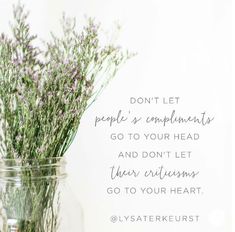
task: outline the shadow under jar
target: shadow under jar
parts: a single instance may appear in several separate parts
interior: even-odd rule
[[[0,159],[0,232],[79,232],[83,232],[83,219],[82,210],[79,204],[67,185],[65,167],[66,163],[64,158],[49,158],[41,160]]]

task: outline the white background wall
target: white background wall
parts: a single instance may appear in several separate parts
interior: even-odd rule
[[[114,225],[108,222],[108,217],[117,212],[151,212],[157,208],[163,211],[169,206],[163,201],[157,201],[154,197],[144,201],[141,197],[132,199],[125,197],[120,198],[107,196],[105,189],[110,183],[108,176],[109,166],[116,162],[113,152],[118,147],[125,148],[129,146],[127,141],[121,144],[113,143],[106,138],[113,131],[103,127],[95,128],[93,124],[95,115],[116,112],[118,108],[134,110],[141,113],[144,107],[130,106],[128,100],[132,96],[180,96],[182,100],[177,109],[184,113],[191,112],[200,112],[206,110],[217,116],[217,120],[212,128],[203,132],[207,139],[200,142],[199,146],[201,150],[198,154],[200,159],[195,160],[195,167],[204,165],[205,170],[217,174],[213,175],[206,175],[202,182],[210,193],[199,202],[195,201],[190,203],[190,207],[200,210],[207,218],[216,211],[224,213],[225,217],[219,226],[213,222],[203,221],[200,225],[193,228],[182,226],[177,227],[177,231],[225,232],[230,231],[230,220],[228,212],[231,206],[231,179],[229,178],[231,171],[231,126],[232,88],[231,84],[232,74],[232,12],[230,0],[164,0],[83,0],[45,0],[35,1],[23,0],[27,7],[31,11],[30,18],[32,30],[44,38],[48,38],[50,30],[58,31],[60,18],[63,11],[68,15],[76,16],[81,23],[85,14],[96,17],[107,28],[111,28],[113,22],[118,20],[123,26],[119,39],[120,44],[134,51],[138,51],[138,56],[129,61],[118,74],[96,103],[85,113],[77,136],[67,155],[69,178],[72,189],[78,197],[84,208],[86,232],[141,232],[145,231],[155,232],[157,228],[162,232],[176,231],[169,226],[157,227],[153,224],[147,225],[126,225],[118,224]],[[0,0],[0,29],[6,31],[11,15],[11,6],[14,0]],[[176,198],[167,202],[177,209],[184,209],[183,201],[178,204]],[[156,112],[156,108],[145,108],[152,113]],[[120,128],[128,133],[133,128]],[[165,110],[164,106],[160,106],[157,111]],[[138,148],[146,144],[137,144]]]

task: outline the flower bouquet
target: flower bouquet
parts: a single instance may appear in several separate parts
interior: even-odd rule
[[[30,27],[28,23],[28,14],[25,10],[23,5],[19,4],[14,7],[14,22],[12,26],[12,36],[10,37],[3,33],[0,36],[0,232],[12,231],[23,232],[53,232],[62,231],[63,219],[60,217],[62,188],[60,186],[61,181],[66,175],[64,168],[65,163],[63,157],[73,140],[77,132],[81,118],[84,112],[100,93],[121,66],[132,54],[121,50],[121,48],[110,44],[102,46],[99,39],[100,27],[93,19],[88,19],[87,24],[79,32],[76,28],[76,20],[64,17],[62,21],[62,36],[51,35],[51,42],[44,42],[43,49],[36,46],[37,36],[30,34]],[[67,232],[80,231],[77,229],[63,229]]]

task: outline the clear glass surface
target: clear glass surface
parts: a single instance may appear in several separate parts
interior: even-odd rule
[[[69,186],[67,185],[65,167],[66,163],[64,159],[60,158],[50,158],[39,161],[37,160],[14,160],[6,159],[0,160],[0,232],[83,232],[83,216],[82,209],[76,198],[71,192]]]

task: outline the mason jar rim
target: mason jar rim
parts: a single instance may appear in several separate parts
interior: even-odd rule
[[[66,162],[64,157],[46,157],[48,158],[36,159],[19,159],[21,158],[13,159],[3,159],[5,158],[0,159],[0,182],[3,181],[19,182],[20,181],[24,178],[25,179],[37,180],[48,179],[62,179],[66,177],[67,175],[65,168]]]

